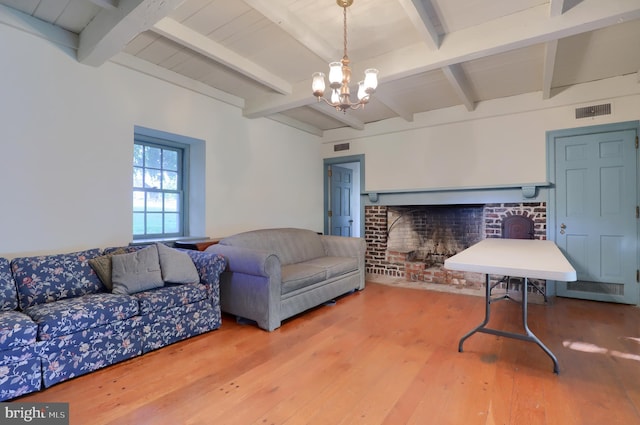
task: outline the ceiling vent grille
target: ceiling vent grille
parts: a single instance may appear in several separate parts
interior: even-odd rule
[[[594,105],[584,107],[576,108],[575,111],[575,115],[576,119],[587,118],[599,116],[604,115],[611,115],[611,102],[606,104]]]
[[[334,152],[341,151],[349,150],[350,148],[350,147],[349,143],[340,143],[342,144],[338,144],[334,145]]]

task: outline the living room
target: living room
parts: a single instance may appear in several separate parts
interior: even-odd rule
[[[0,113],[3,130],[1,180],[4,184],[0,246],[0,256],[10,258],[76,251],[97,247],[121,246],[132,242],[131,207],[133,138],[137,129],[148,129],[200,141],[203,180],[193,189],[194,199],[190,209],[189,236],[219,238],[254,229],[277,227],[298,227],[325,233],[324,160],[364,157],[362,206],[388,203],[385,197],[406,204],[399,196],[409,196],[412,203],[441,203],[432,200],[443,188],[451,191],[455,204],[460,197],[475,196],[477,187],[486,198],[482,202],[523,202],[523,187],[536,187],[531,202],[549,201],[548,132],[637,121],[640,108],[640,86],[636,72],[565,87],[546,100],[539,91],[477,102],[472,111],[459,104],[447,108],[416,113],[411,122],[396,118],[367,124],[364,129],[338,128],[314,134],[269,118],[246,118],[241,107],[109,61],[95,68],[78,62],[75,50],[8,24],[7,6],[1,6],[0,50],[3,54]],[[263,345],[273,334],[233,324],[218,331],[223,338],[236,331],[241,339],[225,341],[247,349],[253,336]],[[576,107],[612,103],[612,114],[576,120]],[[311,320],[334,321],[316,310],[299,322],[320,333],[321,328]],[[350,304],[369,314],[374,308],[359,305],[368,288]],[[349,151],[334,151],[335,144],[349,143]],[[132,366],[121,367],[121,378],[134,371]],[[203,338],[194,342],[200,351],[208,347]],[[540,359],[540,372],[550,373],[544,359]],[[111,416],[100,423],[125,423]],[[60,390],[57,401],[68,401],[63,398],[68,390]],[[174,357],[181,351],[175,347],[168,349]],[[444,304],[456,302],[443,297]],[[235,355],[230,350],[220,357]],[[113,390],[115,377],[109,377]],[[388,358],[383,352],[377,360]],[[339,320],[348,323],[348,315]]]

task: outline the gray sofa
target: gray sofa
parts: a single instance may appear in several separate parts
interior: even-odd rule
[[[257,322],[259,327],[268,331],[278,328],[283,320],[324,303],[351,291],[365,289],[365,261],[366,241],[360,238],[320,235],[310,230],[290,228],[256,230],[238,234],[222,239],[218,244],[208,247],[206,251],[219,254],[227,259],[227,267],[220,277],[220,301],[222,311]]]

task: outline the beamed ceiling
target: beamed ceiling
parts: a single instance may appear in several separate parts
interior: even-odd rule
[[[362,130],[367,123],[394,118],[412,121],[415,114],[454,106],[472,111],[483,101],[534,92],[544,100],[572,85],[635,73],[640,70],[640,0],[356,0],[348,10],[348,50],[356,82],[367,67],[380,70],[379,88],[367,108],[341,114],[311,95],[311,74],[316,71],[328,72],[328,62],[342,58],[343,32],[342,9],[332,0],[0,0],[0,22],[75,50],[78,62],[97,68],[110,61],[190,89],[241,108],[247,118],[267,117],[320,136],[326,130],[349,127]]]

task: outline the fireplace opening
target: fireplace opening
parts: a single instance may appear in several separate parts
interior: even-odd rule
[[[531,223],[533,223],[533,239],[546,239],[546,203],[542,202],[532,203],[496,203],[474,204],[422,205],[399,206],[369,205],[365,207],[365,236],[368,246],[366,257],[366,273],[403,279],[407,281],[443,284],[477,288],[481,288],[486,280],[482,274],[447,270],[443,265],[445,259],[486,238],[531,238]]]
[[[387,248],[389,257],[406,261],[424,263],[427,268],[443,266],[445,260],[450,257],[478,242],[483,238],[483,205],[444,205],[440,206],[401,206],[387,207]]]

